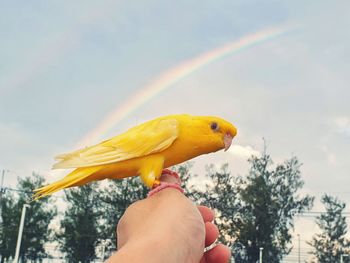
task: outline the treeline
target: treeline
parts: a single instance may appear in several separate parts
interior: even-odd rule
[[[282,258],[289,254],[292,248],[292,233],[296,216],[312,209],[314,197],[300,193],[304,183],[301,177],[300,169],[301,165],[297,158],[293,157],[279,164],[273,164],[270,156],[265,152],[258,157],[252,156],[248,161],[250,166],[246,176],[233,176],[225,164],[218,170],[212,165],[207,168],[206,184],[198,188],[198,179],[191,171],[191,165],[187,164],[176,167],[188,196],[198,204],[204,204],[216,209],[216,223],[220,230],[220,241],[232,247],[232,255],[236,262],[249,263],[259,260],[259,248],[263,247],[263,262],[277,263],[282,261]],[[107,258],[116,248],[116,224],[128,206],[135,201],[146,197],[147,190],[137,177],[123,180],[114,180],[107,183],[93,183],[82,187],[65,190],[63,200],[55,201],[55,197],[47,197],[35,202],[31,202],[26,217],[20,254],[22,262],[35,262],[51,256],[44,248],[48,243],[57,244],[66,262],[91,262],[99,256]],[[322,199],[327,211],[315,218],[321,232],[317,234],[308,242],[312,246],[313,262],[340,262],[341,255],[350,253],[350,242],[345,237],[347,230],[346,219],[344,215],[345,204],[332,196],[324,195]],[[17,192],[7,191],[2,193],[1,204],[0,253],[2,262],[9,262],[14,256],[20,217],[22,206],[30,200],[33,189],[45,184],[43,177],[34,174],[33,176],[18,180]],[[56,203],[66,206],[63,214],[57,214]],[[348,257],[344,257],[342,262],[350,262]],[[49,224],[56,221],[56,225]]]

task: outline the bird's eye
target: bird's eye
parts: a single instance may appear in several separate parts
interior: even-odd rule
[[[218,131],[219,130],[219,126],[216,122],[212,122],[210,127],[212,127],[210,128],[214,131]]]

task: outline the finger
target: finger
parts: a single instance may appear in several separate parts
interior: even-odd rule
[[[205,225],[205,230],[206,234],[205,239],[205,246],[207,247],[214,243],[217,238],[218,238],[219,234],[219,232],[217,226],[210,222],[206,222]]]
[[[228,263],[229,261],[231,256],[231,252],[229,248],[228,247],[221,244],[219,244],[210,250],[205,252],[203,258],[204,259],[200,262],[207,263]]]
[[[209,208],[205,206],[198,206],[198,209],[201,214],[203,218],[204,222],[211,222],[213,221],[215,216],[214,211]]]
[[[180,185],[181,185],[181,180],[178,174],[177,173],[172,171],[168,169],[164,169],[160,178],[160,181],[165,182],[172,183],[176,183]]]

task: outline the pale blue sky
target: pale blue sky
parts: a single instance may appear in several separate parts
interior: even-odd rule
[[[263,1],[163,1],[148,1],[38,1],[32,2],[12,1],[2,2],[0,10],[0,168],[12,170],[5,176],[5,184],[13,183],[16,176],[24,176],[35,170],[44,174],[48,172],[57,153],[73,150],[74,144],[93,128],[111,111],[158,75],[182,62],[244,36],[270,27],[288,24],[294,28],[281,36],[210,64],[172,86],[136,110],[124,121],[112,129],[106,136],[116,134],[136,123],[161,115],[178,112],[184,113],[220,115],[235,123],[239,130],[236,143],[244,147],[262,148],[262,136],[267,139],[270,153],[278,162],[295,154],[303,163],[303,177],[306,182],[305,189],[318,197],[323,192],[337,193],[344,201],[350,202],[350,166],[349,162],[350,150],[350,76],[349,72],[350,54],[350,3],[346,1]],[[230,162],[232,171],[243,173],[246,167],[239,156],[220,154],[199,159],[199,163],[214,162]]]

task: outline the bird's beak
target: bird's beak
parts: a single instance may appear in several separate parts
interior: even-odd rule
[[[232,143],[233,137],[231,134],[227,133],[226,133],[224,137],[224,146],[225,150],[223,151],[227,151],[230,147]]]

